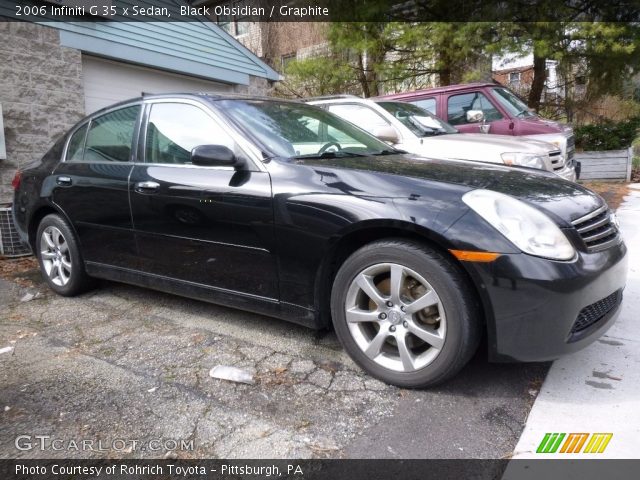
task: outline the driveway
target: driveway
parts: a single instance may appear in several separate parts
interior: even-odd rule
[[[36,282],[28,287],[0,279],[0,349],[10,345],[15,349],[0,355],[0,458],[108,457],[113,458],[161,457],[290,458],[504,458],[512,453],[549,365],[493,365],[487,363],[482,350],[456,379],[439,388],[413,391],[391,387],[367,376],[345,355],[332,332],[319,333],[278,320],[121,284],[103,283],[99,289],[77,298],[62,298],[48,291],[35,272],[27,272]],[[234,383],[209,377],[209,370],[218,364],[243,368],[254,375],[254,385]],[[94,441],[90,449],[72,448],[81,439]],[[40,295],[29,301],[23,296],[28,292]],[[35,442],[35,435],[50,437]],[[60,449],[52,450],[52,439]]]

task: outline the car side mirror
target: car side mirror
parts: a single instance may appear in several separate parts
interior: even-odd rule
[[[206,166],[226,166],[238,169],[244,165],[243,159],[237,157],[228,147],[221,145],[201,145],[193,148],[191,152],[191,162],[193,165]]]
[[[372,134],[380,140],[393,144],[396,144],[400,142],[399,135],[395,128],[391,126],[384,126],[380,127],[376,127]]]
[[[484,115],[483,111],[479,110],[470,110],[466,112],[466,119],[468,123],[476,123],[484,121]]]

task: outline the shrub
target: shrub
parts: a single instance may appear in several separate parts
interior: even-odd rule
[[[637,136],[640,128],[640,116],[620,122],[614,122],[609,120],[605,120],[598,124],[586,125],[580,126],[575,128],[576,145],[578,149],[591,151],[614,150],[624,149],[629,147]]]

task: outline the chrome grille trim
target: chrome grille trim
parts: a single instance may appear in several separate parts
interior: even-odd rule
[[[583,223],[607,210],[607,207],[608,206],[604,205],[590,213],[585,215],[584,216],[572,221],[571,223],[575,226],[579,224]]]
[[[600,220],[595,223],[585,226],[586,227],[577,228],[577,231],[581,234],[598,227],[605,225],[610,221],[608,217],[606,216]]]
[[[595,252],[604,250],[619,243],[620,237],[618,230],[611,220],[611,214],[606,204],[591,212],[571,222],[578,234],[581,238],[585,247],[588,252]]]
[[[549,157],[552,167],[554,171],[563,169],[564,168],[565,162],[565,160],[560,150],[556,150],[558,151],[552,151],[548,153]]]

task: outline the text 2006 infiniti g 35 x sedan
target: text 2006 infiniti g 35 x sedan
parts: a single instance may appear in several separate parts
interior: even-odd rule
[[[333,325],[341,342],[355,361],[370,374],[392,384],[408,387],[433,385],[454,375],[472,356],[485,332],[492,360],[544,361],[581,348],[598,338],[616,320],[626,276],[626,249],[611,211],[599,196],[580,186],[537,171],[471,163],[429,160],[397,151],[354,126],[314,106],[271,99],[197,95],[148,96],[103,109],[80,122],[42,158],[15,175],[14,215],[18,229],[35,251],[47,283],[60,295],[76,295],[90,286],[92,277],[122,281],[265,314],[317,328]]]

